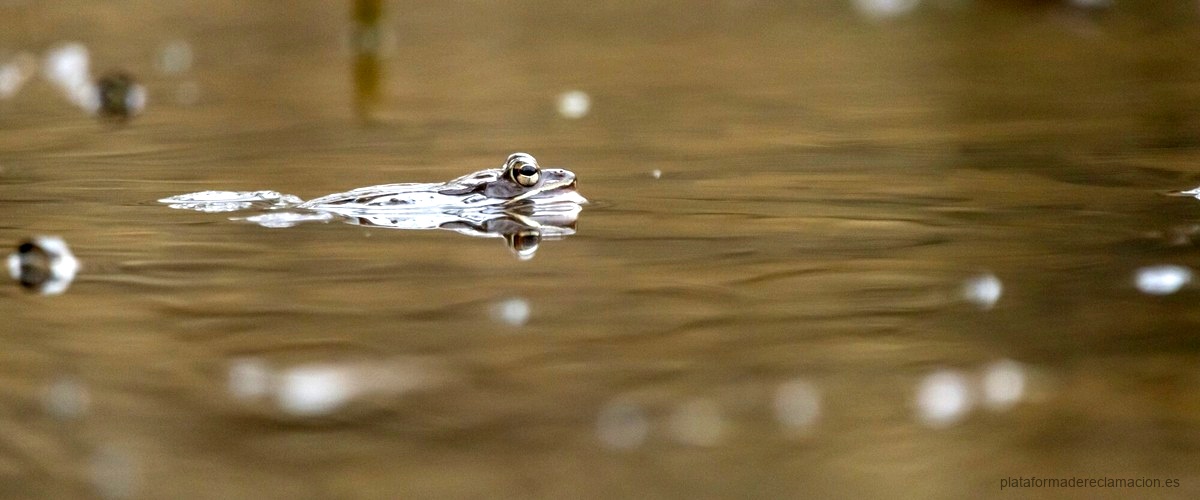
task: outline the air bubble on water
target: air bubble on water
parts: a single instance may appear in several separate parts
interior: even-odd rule
[[[670,418],[668,428],[672,437],[680,443],[694,446],[709,447],[719,443],[723,435],[724,429],[724,421],[720,408],[714,400],[703,398],[688,401],[678,406]]]
[[[65,43],[50,50],[45,57],[43,65],[43,73],[48,80],[63,89],[67,90],[87,84],[90,79],[90,63],[88,49],[80,43]]]
[[[42,395],[43,406],[48,414],[57,419],[66,420],[76,419],[86,414],[90,404],[90,396],[86,387],[76,379],[68,377],[64,377],[56,380],[45,389]]]
[[[6,265],[10,278],[14,280],[20,280],[22,274],[22,257],[17,253],[11,253],[6,259]]]
[[[1178,291],[1192,280],[1193,274],[1190,268],[1176,265],[1157,265],[1144,267],[1137,270],[1135,278],[1135,284],[1138,290],[1144,293],[1154,295],[1169,295]]]
[[[572,119],[578,119],[587,115],[590,109],[591,103],[589,95],[582,91],[576,90],[572,90],[559,95],[557,102],[558,113],[565,118]]]
[[[821,412],[821,395],[815,385],[803,379],[795,379],[779,385],[775,393],[773,404],[776,420],[786,429],[790,431],[806,431],[814,426]]]
[[[640,447],[646,439],[650,430],[650,424],[642,408],[633,402],[616,400],[609,402],[601,408],[597,417],[596,430],[598,440],[606,448],[617,450],[631,450]]]
[[[984,367],[981,379],[983,400],[984,405],[993,410],[1003,410],[1011,407],[1023,399],[1026,388],[1026,377],[1023,365],[1010,359],[1003,359],[994,362]]]
[[[16,251],[7,257],[6,266],[11,277],[27,289],[35,291],[43,295],[57,295],[63,293],[75,278],[80,266],[79,262],[62,239],[55,236],[37,236],[19,245]]]
[[[228,390],[231,396],[240,400],[251,400],[263,398],[269,394],[271,387],[271,374],[270,369],[264,359],[252,358],[240,358],[232,360],[229,365],[228,376]]]
[[[909,13],[919,5],[919,0],[852,0],[855,6],[859,12],[871,18],[879,19],[895,17]]]
[[[313,364],[288,368],[278,375],[276,382],[276,398],[279,408],[284,412],[294,416],[309,417],[327,415],[339,409],[359,394],[357,385],[352,374],[342,367],[326,364]]]
[[[990,309],[996,304],[1003,294],[1003,285],[999,278],[992,274],[988,273],[969,278],[963,285],[962,294],[964,299],[974,304],[981,309],[986,310]]]
[[[492,315],[494,319],[507,325],[515,327],[526,325],[531,314],[531,307],[529,303],[526,299],[518,297],[514,297],[506,299],[495,304],[492,308]]]
[[[90,477],[97,494],[102,498],[111,499],[124,499],[136,497],[139,484],[140,468],[139,464],[135,457],[126,450],[114,446],[106,445],[96,449],[90,459],[89,468]]]
[[[21,53],[12,60],[6,63],[0,65],[0,100],[8,99],[14,97],[24,86],[36,71],[37,64],[36,59],[33,55],[26,53]]]
[[[187,42],[182,40],[173,40],[163,45],[158,54],[156,65],[160,72],[167,75],[175,75],[183,73],[187,71],[191,68],[193,61],[193,53],[191,45]]]
[[[79,43],[66,43],[55,47],[48,52],[43,61],[42,70],[45,78],[60,89],[72,103],[90,114],[96,113],[101,108],[101,97],[99,88],[91,81],[90,70],[90,58],[87,47]]]
[[[950,426],[960,421],[972,409],[973,403],[966,377],[958,371],[946,370],[941,370],[924,377],[919,384],[916,391],[915,400],[918,420],[929,427],[936,428],[942,428]]]

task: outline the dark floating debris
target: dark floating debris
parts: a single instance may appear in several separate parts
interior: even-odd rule
[[[141,113],[147,103],[147,92],[145,87],[139,83],[128,73],[121,71],[111,72],[95,80],[91,76],[91,62],[87,47],[79,43],[73,42],[58,45],[46,54],[43,64],[43,75],[50,82],[59,88],[72,103],[89,114],[123,122]]]
[[[118,71],[103,76],[96,83],[99,96],[99,114],[103,117],[122,121],[127,120],[141,113],[146,103],[146,92],[145,87],[135,81],[132,76],[127,73]]]
[[[63,293],[73,280],[79,267],[78,261],[61,238],[50,236],[38,236],[20,244],[15,252],[8,256],[7,265],[10,276],[25,288],[43,295],[55,295]]]

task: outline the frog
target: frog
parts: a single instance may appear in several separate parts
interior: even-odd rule
[[[565,169],[541,167],[531,154],[519,152],[510,155],[500,167],[480,170],[443,183],[403,183],[369,186],[323,196],[306,201],[297,196],[273,191],[203,191],[172,196],[158,200],[171,208],[210,212],[230,212],[257,209],[262,213],[235,219],[273,228],[290,227],[301,223],[338,221],[359,226],[409,230],[442,229],[477,237],[503,237],[514,255],[523,260],[531,259],[542,239],[560,239],[575,233],[575,222],[587,199],[578,193],[575,173]]]

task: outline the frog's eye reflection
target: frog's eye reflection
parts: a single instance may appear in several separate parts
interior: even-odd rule
[[[523,261],[531,259],[538,249],[541,238],[541,233],[535,230],[529,230],[527,231],[521,231],[513,235],[507,236],[508,242],[511,249],[518,258]]]
[[[540,170],[536,165],[519,161],[509,170],[509,174],[513,181],[524,187],[530,187],[536,184],[540,177]]]

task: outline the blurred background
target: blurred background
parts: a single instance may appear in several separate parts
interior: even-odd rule
[[[1111,0],[539,1],[0,1],[0,242],[15,251],[31,235],[57,235],[81,264],[67,289],[48,295],[10,283],[0,296],[0,498],[941,498],[1023,496],[1193,497],[1200,492],[1200,347],[1193,268],[1199,266],[1200,202],[1177,192],[1200,186],[1200,2]],[[230,215],[171,210],[155,200],[204,189],[276,190],[309,198],[377,183],[443,181],[500,164],[515,150],[574,172],[588,200],[570,237],[542,243],[533,259],[516,260],[500,240],[329,223],[272,229],[230,220]],[[1001,488],[1003,480],[1031,478],[1141,479],[1144,488]]]

